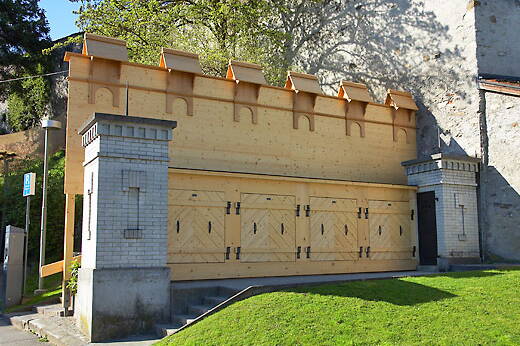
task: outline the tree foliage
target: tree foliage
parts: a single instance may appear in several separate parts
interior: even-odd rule
[[[43,10],[39,8],[37,0],[0,0],[0,78],[5,79],[12,79],[20,77],[43,74],[51,70],[51,56],[43,54],[43,50],[49,47],[51,43],[48,24]],[[39,77],[32,79],[24,79],[0,84],[0,100],[8,100],[7,122],[14,131],[25,130],[35,125],[46,112],[46,107],[49,101],[50,81],[46,78]]]
[[[0,194],[0,205],[7,204],[6,225],[10,224],[14,226],[24,228],[26,199],[22,196],[23,178],[24,173],[35,172],[37,177],[36,186],[36,195],[31,197],[31,221],[29,233],[29,249],[28,254],[30,263],[38,259],[39,250],[40,228],[43,169],[43,159],[32,159],[30,160],[19,160],[12,162],[9,176],[0,178],[0,190],[3,191],[3,184],[7,179],[7,194]],[[63,253],[63,243],[65,204],[65,197],[63,193],[65,157],[64,152],[61,151],[51,156],[49,161],[48,202],[47,240],[46,253],[47,263],[62,259]],[[76,225],[80,221],[81,212],[77,212],[76,217]],[[81,209],[81,203],[77,202],[77,207]]]
[[[38,7],[38,0],[0,0],[0,75],[3,79],[11,77],[22,69],[28,72],[35,72],[35,68],[42,58],[41,52],[50,45],[49,28],[44,11]]]
[[[47,106],[49,102],[50,86],[48,79],[40,77],[21,80],[17,87],[12,87],[7,100],[8,104],[7,120],[12,130],[19,131],[33,127],[37,125],[40,118],[47,113]],[[44,70],[42,65],[38,66],[34,73],[41,74]]]
[[[222,76],[229,58],[259,63],[263,65],[269,82],[279,85],[284,82],[286,71],[291,69],[318,75],[325,90],[333,91],[340,79],[347,79],[365,83],[377,93],[383,95],[385,87],[402,87],[427,82],[449,86],[450,82],[441,78],[441,72],[424,63],[425,56],[444,61],[439,66],[444,75],[453,75],[450,62],[458,53],[441,48],[444,41],[449,39],[445,28],[438,21],[433,13],[426,11],[424,3],[419,1],[385,0],[261,0],[251,1],[229,0],[70,0],[82,2],[79,23],[84,30],[122,38],[129,43],[131,60],[149,63],[157,63],[160,46],[178,48],[200,54],[204,72]]]
[[[81,3],[78,24],[82,30],[123,39],[127,42],[131,61],[152,64],[156,64],[159,60],[160,47],[170,47],[189,51],[199,54],[204,72],[215,75],[225,75],[227,63],[232,58],[261,64],[265,66],[271,65],[271,48],[280,42],[280,33],[272,28],[273,8],[269,2],[264,0],[243,1],[239,0],[201,0],[195,1],[137,0],[70,0]],[[268,78],[276,82],[277,73],[267,69]]]

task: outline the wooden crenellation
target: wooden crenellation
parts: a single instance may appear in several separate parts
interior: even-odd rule
[[[385,104],[392,107],[393,141],[398,141],[399,132],[404,132],[406,139],[406,143],[410,143],[409,128],[411,127],[415,127],[415,113],[418,109],[410,93],[389,89],[386,96]]]
[[[249,63],[235,61],[231,60],[229,63],[226,78],[235,81],[234,102],[234,121],[239,122],[241,109],[245,108],[250,111],[253,124],[257,124],[258,120],[257,104],[261,86],[266,84],[265,78],[262,72],[262,67],[258,65]]]
[[[367,105],[373,101],[368,92],[368,88],[364,84],[345,81],[341,81],[337,97],[346,99],[345,101],[346,134],[351,137],[352,133],[352,126],[355,125],[359,126],[360,137],[365,137],[365,116]]]
[[[260,66],[231,60],[226,78],[203,75],[197,55],[165,48],[162,51],[159,67],[128,62],[123,41],[102,38],[88,34],[85,38],[85,48],[82,54],[66,53],[65,60],[70,62],[69,93],[72,98],[68,129],[67,148],[70,153],[67,157],[66,192],[82,193],[81,163],[82,149],[75,130],[87,116],[96,111],[118,114],[125,114],[125,104],[121,99],[121,92],[128,88],[129,94],[128,107],[130,115],[179,120],[180,130],[185,129],[172,143],[172,149],[178,154],[172,159],[171,167],[293,176],[378,182],[383,183],[403,183],[407,181],[398,162],[415,158],[415,122],[412,105],[416,105],[408,92],[391,91],[385,104],[374,103],[363,84],[342,81],[338,96],[323,95],[316,76],[289,72],[285,88],[267,85]],[[240,123],[240,115],[250,112],[251,121]],[[398,138],[403,131],[407,136],[404,145]],[[193,120],[178,117],[194,114]],[[302,126],[302,118],[307,119],[309,126]],[[343,139],[336,131],[343,127]]]

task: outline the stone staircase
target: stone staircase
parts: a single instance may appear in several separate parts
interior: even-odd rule
[[[197,322],[226,306],[233,301],[233,297],[240,291],[229,288],[220,286],[210,287],[201,287],[177,288],[172,284],[171,293],[171,314],[170,318],[172,322],[168,324],[156,324],[156,332],[158,336],[163,337],[173,334],[188,326]]]

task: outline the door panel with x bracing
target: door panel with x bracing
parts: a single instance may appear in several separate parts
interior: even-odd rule
[[[241,251],[240,258],[241,262],[272,262],[295,261],[295,219],[296,215],[295,210],[295,196],[288,196],[245,193],[241,195]]]
[[[370,258],[375,259],[410,259],[412,256],[411,233],[411,223],[409,202],[387,201],[381,201],[369,200],[369,230]]]
[[[338,260],[356,260],[358,256],[357,234],[358,230],[357,200],[353,199],[345,199],[322,197],[310,197],[310,204],[311,214],[310,224],[311,230],[310,234],[311,252],[311,260],[315,261]]]
[[[169,263],[207,263],[224,262],[225,255],[224,226],[224,219],[226,204],[224,192],[212,191],[182,190],[172,189],[169,193],[170,206],[169,229]]]

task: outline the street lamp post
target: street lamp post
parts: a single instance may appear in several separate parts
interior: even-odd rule
[[[48,168],[49,134],[49,130],[54,129],[61,129],[61,122],[54,120],[46,119],[42,119],[41,124],[43,129],[45,129],[44,156],[43,181],[42,202],[41,227],[40,244],[39,274],[38,288],[35,292],[35,294],[43,293],[45,291],[43,285],[43,278],[41,275],[41,271],[42,267],[45,263],[45,252],[46,234],[47,212],[47,192]]]

